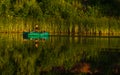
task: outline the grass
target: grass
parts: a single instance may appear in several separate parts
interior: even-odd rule
[[[49,22],[50,23],[46,22],[40,22],[36,20],[35,21],[30,19],[27,19],[25,20],[21,18],[9,19],[10,18],[6,19],[1,19],[4,20],[0,22],[1,26],[0,28],[1,30],[0,32],[7,33],[13,33],[27,31],[33,31],[34,29],[35,24],[38,24],[39,26],[40,31],[46,31],[51,33],[49,34],[67,34],[65,35],[69,34],[72,35],[72,34],[76,35],[85,34],[89,35],[92,34],[99,35],[103,35],[104,37],[104,35],[108,36],[109,33],[112,36],[116,36],[114,35],[118,36],[120,33],[119,28],[120,28],[119,26],[120,22],[118,18],[118,20],[114,18],[100,17],[102,18],[86,17],[84,18],[79,19],[80,22],[77,24],[70,24],[70,26],[68,22],[68,24],[62,23],[64,24],[58,24],[54,23],[56,24]]]

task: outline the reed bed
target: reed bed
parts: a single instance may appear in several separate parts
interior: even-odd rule
[[[0,32],[5,33],[20,33],[24,31],[34,31],[34,28],[37,23],[39,26],[40,32],[45,31],[50,32],[51,35],[100,35],[107,36],[105,35],[110,36],[118,36],[120,34],[119,27],[120,29],[119,23],[120,25],[120,20],[114,19],[115,18],[110,18],[110,19],[106,17],[97,18],[91,17],[87,17],[85,18],[79,19],[80,22],[76,24],[77,23],[73,24],[65,23],[60,24],[62,23],[58,24],[49,22],[50,23],[46,22],[40,22],[36,20],[35,21],[30,19],[27,19],[27,21],[21,18],[17,18],[10,20],[8,20],[4,19],[6,20],[4,24],[4,21],[1,22]]]

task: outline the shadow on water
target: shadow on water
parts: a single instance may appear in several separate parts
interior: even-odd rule
[[[120,54],[120,39],[118,38],[93,37],[74,37],[62,36],[64,37],[56,36],[50,36],[47,40],[43,39],[23,39],[22,34],[1,34],[0,39],[0,74],[3,75],[14,75],[12,74],[19,75],[54,75],[58,74],[63,75],[71,75],[75,74],[86,75],[119,75],[120,73],[120,58],[119,60]]]

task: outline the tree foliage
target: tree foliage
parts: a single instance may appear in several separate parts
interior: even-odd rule
[[[79,13],[83,11],[88,11],[88,12],[92,10],[91,8],[91,10],[87,10],[87,7],[93,7],[97,6],[98,7],[94,9],[98,10],[96,9],[101,9],[100,12],[106,12],[101,14],[110,14],[110,12],[112,16],[119,16],[120,14],[119,15],[120,4],[120,0],[108,0],[110,1],[102,0],[3,0],[1,1],[0,2],[0,11],[1,9],[0,15],[4,15],[4,14],[8,15],[8,14],[12,16],[14,15],[15,16],[27,17],[32,16],[36,18],[38,18],[42,16],[43,17],[45,16],[43,15],[58,16],[59,13],[59,17],[60,16],[65,19],[66,19],[66,17],[70,16],[74,13]],[[76,7],[77,9],[78,10],[82,10],[80,11],[76,11]],[[71,12],[72,14],[68,13]],[[92,12],[94,12],[93,10]],[[75,15],[77,16],[79,15]]]

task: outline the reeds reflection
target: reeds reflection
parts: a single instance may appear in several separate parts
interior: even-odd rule
[[[120,39],[118,38],[112,38],[92,37],[59,37],[55,36],[49,37],[49,39],[48,40],[34,39],[26,39],[28,40],[23,39],[21,34],[1,34],[0,41],[0,74],[2,75],[6,74],[5,75],[11,74],[10,75],[16,74],[14,75],[24,75],[28,74],[30,75],[49,74],[53,74],[53,75],[57,73],[69,74],[78,73],[82,74],[83,73],[87,74],[87,73],[91,74],[98,73],[103,75],[118,74],[120,73],[119,68],[120,63],[119,59],[120,53],[120,43],[119,45]]]

